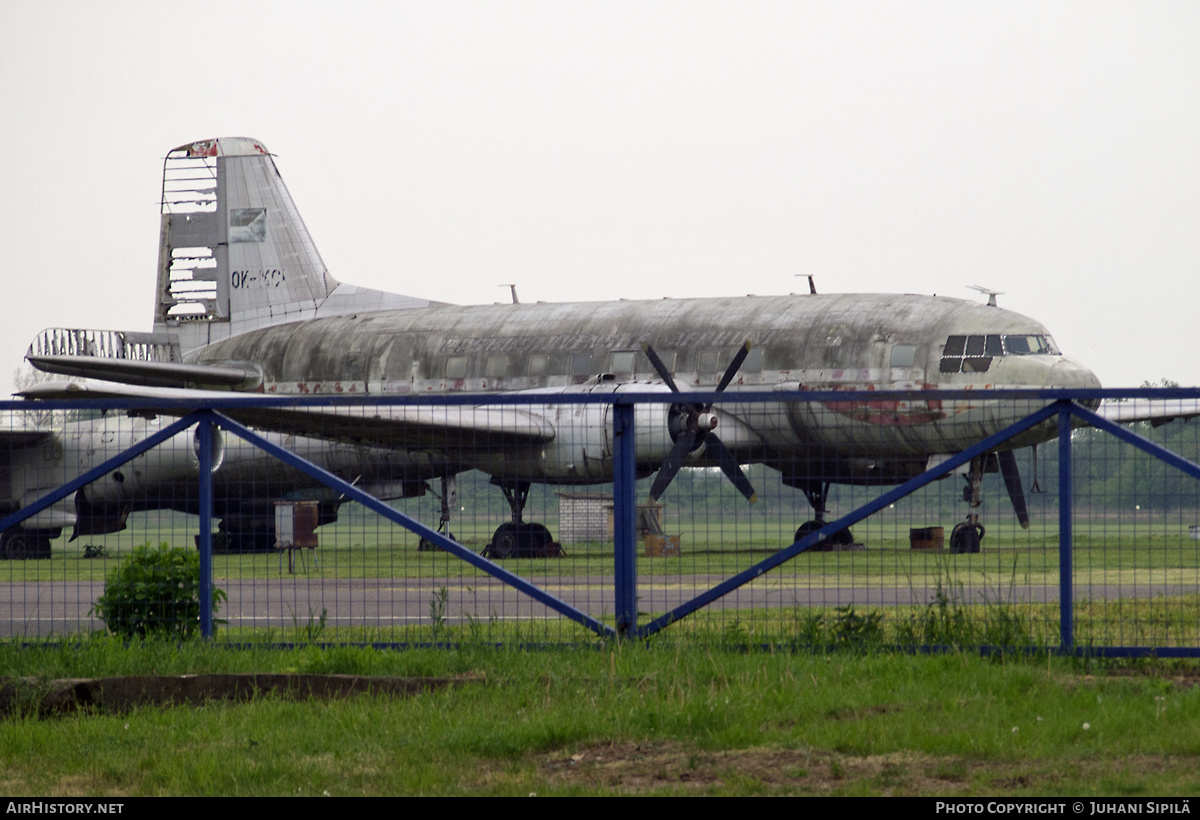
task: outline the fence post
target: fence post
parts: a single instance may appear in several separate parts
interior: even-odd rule
[[[213,638],[213,625],[212,536],[211,527],[213,508],[212,481],[212,453],[213,427],[211,421],[204,419],[197,424],[197,439],[199,447],[199,506],[200,528],[198,544],[200,560],[200,628],[202,637],[208,639]]]
[[[1059,553],[1060,639],[1062,652],[1070,652],[1073,648],[1073,606],[1072,529],[1073,514],[1071,444],[1071,417],[1068,400],[1060,400],[1058,418],[1059,472]]]
[[[613,407],[614,454],[614,583],[616,626],[618,634],[623,636],[634,632],[637,627],[636,586],[636,531],[634,409],[633,403],[617,401]]]

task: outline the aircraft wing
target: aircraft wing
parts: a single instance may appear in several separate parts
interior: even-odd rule
[[[468,451],[529,446],[551,441],[555,435],[554,427],[545,419],[519,406],[463,406],[281,407],[277,406],[225,408],[219,412],[258,430],[409,450]],[[145,411],[165,415],[184,416],[191,408],[166,405],[166,401],[185,401],[194,405],[246,395],[232,392],[142,387],[102,383],[56,383],[41,384],[21,393],[26,399],[103,399],[110,398],[146,400]]]
[[[1200,400],[1187,399],[1154,400],[1148,399],[1130,399],[1117,402],[1105,401],[1096,412],[1105,419],[1118,423],[1151,422],[1154,428],[1178,419],[1186,420],[1200,415]]]

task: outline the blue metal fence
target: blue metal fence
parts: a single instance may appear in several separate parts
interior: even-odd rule
[[[675,577],[659,572],[651,583],[639,586],[637,483],[638,479],[636,409],[643,406],[661,406],[678,397],[655,393],[543,395],[460,395],[386,399],[338,396],[276,397],[234,397],[208,403],[202,408],[161,401],[150,407],[135,401],[39,403],[37,409],[47,413],[104,410],[113,421],[118,441],[123,431],[117,419],[158,414],[183,416],[76,476],[63,475],[63,483],[0,520],[0,532],[17,532],[18,525],[50,509],[99,481],[195,426],[197,542],[201,558],[201,601],[212,601],[214,570],[214,466],[220,463],[218,436],[235,436],[338,494],[338,505],[354,502],[385,521],[396,524],[476,571],[458,583],[465,590],[475,591],[470,578],[487,576],[590,632],[605,637],[648,638],[755,583],[767,579],[830,536],[891,508],[895,504],[1033,429],[1053,422],[1059,430],[1070,430],[1073,423],[1084,423],[1166,464],[1193,482],[1200,477],[1200,465],[1127,427],[1109,422],[1082,404],[1099,400],[1142,399],[1181,402],[1200,402],[1200,389],[1144,389],[1092,391],[987,391],[987,399],[1027,407],[1014,422],[870,499],[856,498],[851,510],[832,517],[824,526],[770,550],[767,556],[712,582],[704,572],[678,573],[680,589],[691,584],[694,594],[678,602],[654,597],[643,623],[638,597],[649,586],[670,586]],[[288,438],[262,434],[230,418],[250,408],[320,408],[354,415],[373,407],[405,405],[470,408],[483,404],[495,407],[552,404],[570,408],[588,405],[611,406],[612,499],[611,574],[594,573],[602,580],[587,583],[607,590],[611,580],[611,598],[600,602],[599,613],[589,593],[580,604],[579,583],[565,583],[563,570],[556,585],[573,590],[574,597],[553,593],[553,576],[537,581],[540,564],[525,571],[510,568],[421,521],[417,517],[363,489],[344,469],[341,475],[288,448]],[[1120,655],[1150,654],[1200,657],[1200,559],[1189,546],[1199,533],[1194,526],[1185,539],[1181,531],[1170,535],[1171,544],[1179,544],[1177,566],[1163,568],[1163,587],[1178,604],[1170,628],[1176,631],[1195,619],[1197,629],[1168,643],[1146,644],[1137,631],[1130,640],[1105,640],[1106,631],[1093,632],[1082,643],[1077,634],[1075,605],[1079,595],[1075,582],[1073,532],[1077,519],[1072,464],[1076,458],[1071,435],[1060,435],[1057,444],[1057,644],[1056,651]],[[918,401],[980,401],[980,391],[858,392],[804,392],[744,391],[733,394],[688,393],[688,403],[731,402],[744,406],[804,401],[818,407],[834,403],[880,403]],[[792,574],[791,631],[784,627],[762,633],[768,641],[802,643],[809,627],[832,608],[827,605],[801,604],[796,590],[811,590],[817,576],[827,579],[831,573]],[[42,582],[34,571],[23,575],[24,562],[8,562],[7,577],[0,576],[0,592],[7,589],[12,623],[29,622],[29,610],[42,606],[45,595],[28,593],[29,584],[55,584],[54,578]],[[1099,575],[1117,580],[1117,601],[1125,598],[1124,564],[1137,580],[1137,545],[1127,556],[1120,546],[1093,562]],[[936,593],[910,580],[914,590],[909,599],[890,602],[903,619],[946,598],[939,566]],[[446,620],[444,586],[430,574],[395,585],[413,587],[430,596],[429,622],[436,627]],[[839,586],[834,605],[864,608],[874,605],[870,600],[855,600],[856,590],[852,584],[844,597]],[[894,565],[914,574],[930,573],[927,555],[920,565],[897,558]],[[863,569],[852,558],[833,567],[834,578],[847,571],[852,578]],[[214,613],[203,607],[200,632],[209,638],[214,635]],[[1180,523],[1185,515],[1200,515],[1200,495],[1191,487],[1191,507],[1180,507]],[[322,576],[305,583],[321,587],[318,599],[325,602],[330,579]],[[389,579],[384,570],[348,571],[345,579],[375,573],[377,578]],[[1006,603],[1034,606],[1033,591],[1022,601],[1019,593]],[[7,403],[3,408],[11,413],[29,410],[28,403]],[[973,605],[962,581],[957,604]],[[743,545],[737,561],[753,556],[756,550]],[[960,567],[946,571],[946,584],[952,586]],[[570,577],[594,578],[586,566]],[[1140,597],[1136,582],[1127,595],[1131,600]],[[482,616],[478,610],[464,617],[471,623]],[[1113,619],[1107,607],[1097,620]],[[731,564],[723,554],[717,564],[724,568]],[[772,603],[774,610],[788,609],[789,604]],[[304,613],[292,612],[292,621],[303,620]],[[443,611],[436,611],[438,595],[442,595]],[[277,615],[264,616],[269,623],[279,623]],[[1049,604],[1049,594],[1043,593],[1040,605]],[[67,436],[65,421],[56,435]],[[245,494],[261,493],[248,484]],[[1155,533],[1143,527],[1151,541]]]

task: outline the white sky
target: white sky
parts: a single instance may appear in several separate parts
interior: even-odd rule
[[[162,156],[175,145],[215,136],[255,136],[277,155],[277,163],[331,272],[344,282],[464,304],[508,300],[499,283],[518,282],[521,299],[556,301],[784,293],[807,287],[794,273],[814,273],[821,292],[919,292],[980,299],[965,286],[976,283],[1004,291],[1000,304],[1045,322],[1064,351],[1092,367],[1107,387],[1165,378],[1200,385],[1200,3],[1190,2],[544,2],[24,2],[0,0],[0,142],[10,158],[0,166],[1,392],[37,330],[50,326],[149,330],[153,297]]]

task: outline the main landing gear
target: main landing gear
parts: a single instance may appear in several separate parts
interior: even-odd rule
[[[18,527],[14,527],[0,535],[0,558],[11,560],[44,559],[51,557],[51,551],[50,542],[61,535],[61,529],[51,530],[25,530]]]
[[[966,477],[967,484],[963,491],[963,500],[969,504],[969,511],[966,520],[958,524],[953,528],[950,538],[950,552],[958,554],[980,553],[982,540],[986,533],[985,527],[980,523],[978,509],[981,505],[981,490],[985,461],[983,457],[975,457],[970,464],[969,473]]]
[[[539,557],[558,557],[562,555],[561,546],[554,541],[548,529],[541,524],[524,522],[521,516],[530,490],[530,482],[507,482],[492,476],[490,483],[500,487],[512,510],[512,520],[501,525],[495,532],[491,543],[484,549],[482,556],[493,559]]]
[[[804,480],[791,485],[802,490],[814,511],[814,518],[800,526],[795,533],[795,540],[797,541],[825,526],[826,502],[831,482],[810,481]],[[854,542],[853,536],[849,528],[845,528],[817,542],[814,546],[810,547],[810,551],[836,551],[850,548]]]

